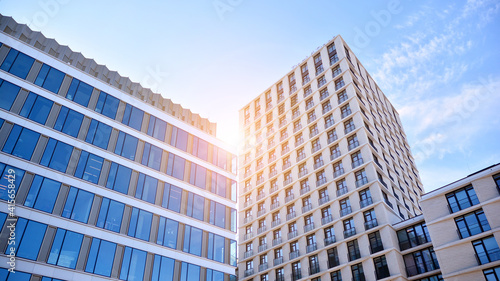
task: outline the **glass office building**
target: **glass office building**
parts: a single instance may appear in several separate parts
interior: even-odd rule
[[[195,280],[235,280],[236,258],[236,156],[233,150],[215,137],[215,124],[124,77],[56,42],[15,22],[12,18],[0,16],[0,171],[2,176],[0,186],[0,280]],[[15,266],[16,274],[8,271]]]

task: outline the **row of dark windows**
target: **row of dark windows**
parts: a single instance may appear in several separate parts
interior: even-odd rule
[[[172,153],[165,156],[166,152],[162,149],[147,142],[143,142],[136,137],[115,129],[105,124],[66,107],[57,105],[52,101],[31,92],[27,94],[17,86],[0,79],[0,91],[2,98],[7,97],[0,103],[0,107],[11,111],[36,122],[53,128],[58,131],[108,150],[126,158],[185,181],[184,168],[186,160]],[[227,198],[236,199],[236,182],[196,164],[191,163],[192,171],[189,182],[201,188]],[[179,164],[175,168],[170,165],[162,167],[162,162],[166,162],[164,158],[168,158],[170,163],[175,162]],[[22,157],[27,160],[29,151],[25,151]],[[48,120],[51,113],[55,122]],[[186,144],[188,140],[183,138],[180,142]],[[174,136],[181,135],[175,132]],[[139,154],[142,149],[142,158]],[[179,131],[174,128],[173,132]],[[230,183],[231,189],[227,188]]]
[[[88,107],[94,92],[99,92],[99,96],[95,105],[90,106],[96,111],[112,119],[116,119],[119,108],[120,100],[93,87],[73,77],[69,86],[65,85],[66,74],[46,64],[42,64],[29,56],[5,45],[0,45],[2,47],[9,50],[5,58],[1,64],[0,69],[8,72],[22,79],[25,79],[53,93],[63,95],[67,98],[85,107]],[[194,136],[154,116],[150,116],[148,124],[143,124],[143,120],[147,114],[143,111],[129,104],[126,104],[121,122],[126,125],[139,131],[145,126],[148,128],[144,132],[153,137],[189,153],[205,161],[209,161],[223,169],[235,171],[235,167],[229,167],[237,164],[234,161],[235,157],[226,151],[216,146]],[[188,149],[187,143],[188,137],[193,138],[195,144],[192,149]],[[172,134],[170,140],[166,139],[167,126],[172,127]],[[64,93],[59,93],[63,88],[67,88]],[[228,157],[235,163],[228,163]],[[209,154],[213,154],[210,160]]]
[[[33,260],[72,269],[109,277],[118,278],[122,280],[143,280],[146,270],[151,273],[151,280],[173,280],[175,263],[181,263],[180,280],[200,280],[201,267],[162,256],[112,242],[89,236],[61,228],[57,228],[52,226],[23,218],[17,218],[16,227],[16,246],[10,246],[3,243],[6,248],[5,254],[13,253],[19,258]],[[0,269],[0,276],[5,278],[1,280],[30,280],[30,273],[16,272],[14,276],[5,269]],[[206,273],[211,279],[206,280],[223,280],[225,274],[207,268]],[[8,215],[0,212],[0,225],[3,226]],[[119,272],[113,273],[112,268],[119,268]],[[59,280],[45,277],[47,281],[54,281]],[[145,263],[149,255],[152,263]],[[50,249],[46,249],[41,245],[50,245]],[[233,276],[231,280],[237,280]]]
[[[130,195],[150,203],[159,205],[179,213],[182,189],[168,183],[164,183],[153,177],[134,171],[129,168],[107,160],[103,158],[54,139],[46,137],[38,133],[18,125],[11,125],[0,118],[0,131],[7,136],[2,151],[21,158],[35,162],[58,171],[72,175],[95,184],[99,184],[124,194]],[[186,161],[175,155],[169,154],[169,162],[167,168],[174,177],[178,173],[184,173]],[[218,177],[211,180],[220,189],[224,188],[225,177]],[[199,166],[191,162],[191,178],[196,178],[192,175],[199,175]],[[225,221],[213,220],[213,224],[221,227],[226,228]],[[232,221],[229,226],[232,231],[236,231],[236,222]],[[7,194],[5,190],[0,190],[0,198],[5,199]],[[176,202],[167,200],[169,195],[180,200]],[[231,216],[236,220],[236,210],[230,209]],[[200,201],[206,200],[201,196],[192,194]],[[222,206],[217,209],[227,209],[223,204],[215,203]],[[199,217],[192,216],[203,221],[203,215]],[[203,204],[196,205],[203,210]],[[7,127],[11,127],[10,133]]]

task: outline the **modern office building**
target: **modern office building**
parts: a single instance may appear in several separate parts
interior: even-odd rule
[[[238,269],[241,280],[392,280],[406,280],[405,265],[400,253],[397,236],[392,225],[422,213],[418,204],[422,191],[422,186],[397,112],[340,36],[337,36],[314,52],[290,72],[240,110],[240,127],[244,143],[239,160],[239,250]]]
[[[11,17],[0,16],[0,221],[0,280],[183,280],[236,280],[236,156],[234,151],[215,137],[215,124],[126,78],[43,35],[15,22]],[[14,266],[16,274],[9,272]]]

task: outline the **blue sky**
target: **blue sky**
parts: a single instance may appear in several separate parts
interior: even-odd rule
[[[141,82],[155,91],[217,123],[219,137],[230,143],[237,143],[237,119],[239,109],[287,73],[314,50],[338,34],[343,37],[400,113],[426,191],[434,189],[492,164],[500,162],[500,119],[497,112],[500,106],[500,0],[442,1],[309,1],[291,0],[287,1],[235,0],[103,1],[47,0],[30,1],[0,0],[0,12],[24,23],[65,45],[137,82]]]

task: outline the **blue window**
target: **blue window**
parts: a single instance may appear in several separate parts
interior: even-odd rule
[[[2,151],[24,159],[26,160],[30,160],[35,147],[38,141],[40,134],[31,130],[22,127],[16,124],[13,127],[2,150]]]
[[[66,201],[62,214],[62,217],[69,218],[87,224],[92,204],[94,198],[94,194],[74,187],[71,187],[68,195]]]
[[[56,69],[45,64],[43,64],[39,73],[34,83],[35,84],[50,91],[57,94],[64,78],[65,74],[62,72]]]
[[[16,225],[15,234],[17,247],[9,246],[7,248],[5,254],[9,254],[14,247],[14,251],[17,257],[26,258],[26,259],[35,260],[37,259],[39,250],[41,246],[47,226],[47,225],[33,221],[28,220],[23,218],[18,218]]]
[[[182,189],[176,186],[172,185],[168,183],[164,183],[164,188],[162,204],[163,207],[176,212],[180,212],[180,208],[182,193]]]
[[[212,172],[212,184],[211,191],[214,193],[219,195],[223,197],[226,197],[226,192],[227,178],[224,176],[223,175]]]
[[[20,115],[41,124],[45,124],[46,121],[54,102],[50,100],[36,94],[30,92],[20,112]]]
[[[208,142],[195,136],[193,138],[193,145],[192,154],[203,160],[208,161]]]
[[[171,281],[173,280],[174,268],[175,261],[173,259],[157,255],[155,255],[154,258],[154,262],[152,274],[151,281]],[[219,279],[222,280],[224,279]]]
[[[230,209],[231,215],[231,231],[236,232],[237,230],[237,213],[236,209],[232,209],[232,208]]]
[[[7,55],[0,68],[1,69],[21,78],[25,79],[29,72],[35,60],[31,57],[12,48]]]
[[[154,204],[155,202],[156,193],[158,184],[158,180],[150,176],[140,173],[139,175],[135,197]]]
[[[95,111],[104,115],[112,119],[115,119],[119,104],[120,100],[106,93],[101,91],[98,99]]]
[[[159,225],[158,230],[158,234],[156,243],[161,245],[175,249],[176,249],[177,245],[177,236],[179,223],[177,221],[165,218],[166,217],[160,217]]]
[[[41,160],[40,163],[41,165],[46,166],[64,173],[67,169],[69,160],[73,151],[73,147],[69,145],[51,138],[48,142]]]
[[[20,87],[13,84],[2,79],[0,79],[0,108],[2,108],[6,110],[10,110],[15,100],[20,89]]]
[[[222,272],[210,269],[207,268],[206,273],[206,281],[213,281],[224,280],[224,273]]]
[[[464,188],[462,188],[446,195],[449,204],[448,205],[450,212],[453,213],[464,209],[474,205],[479,204],[478,198],[474,190],[472,185],[471,185]]]
[[[190,183],[192,184],[203,189],[207,188],[206,187],[206,180],[207,170],[206,168],[201,166],[194,163],[191,164]]]
[[[209,233],[208,238],[209,236],[208,243],[208,249],[207,258],[223,263],[224,263],[225,247],[225,241],[224,237],[211,233]]]
[[[47,262],[47,263],[69,268],[75,269],[78,257],[83,239],[83,235],[81,234],[59,228],[57,231],[54,239],[52,245]]]
[[[120,280],[137,281],[142,281],[146,264],[147,252],[128,247],[125,247],[122,262],[120,273]]]
[[[0,163],[0,186],[4,188],[0,188],[0,199],[8,201],[8,200],[13,198],[9,198],[9,190],[13,190],[8,188],[10,184],[14,184],[15,195],[16,194],[19,186],[25,173],[25,171],[17,168]],[[9,176],[11,174],[13,178]]]
[[[490,236],[479,240],[471,242],[476,253],[476,258],[479,264],[482,265],[491,262],[495,261],[500,260],[500,249],[496,241],[494,236]]]
[[[82,114],[63,106],[60,111],[57,119],[54,126],[54,129],[74,137],[77,137],[79,131],[83,120],[83,114]]]
[[[187,151],[188,135],[189,134],[185,131],[176,127],[173,127],[172,134],[170,142],[170,144],[184,151]]]
[[[141,130],[142,123],[144,115],[143,111],[129,104],[127,104],[125,108],[124,117],[123,115],[122,123],[131,127],[139,131]]]
[[[74,176],[93,183],[97,185],[99,178],[103,163],[104,158],[89,153],[85,151],[82,151],[77,166]]]
[[[7,214],[2,212],[0,212],[0,229],[3,229],[3,227],[7,218]]]
[[[63,280],[54,278],[46,277],[42,277],[41,281],[65,281]]]
[[[134,237],[147,241],[149,241],[152,219],[152,213],[137,208],[132,208],[132,212],[128,231],[128,235]]]
[[[33,180],[24,205],[28,207],[31,207],[45,212],[52,213],[56,199],[60,189],[61,183],[48,178],[36,175]]]
[[[180,281],[198,281],[202,279],[200,277],[201,267],[193,264],[185,263],[187,262],[182,262],[181,267],[181,276]]]
[[[205,198],[199,195],[189,192],[188,194],[187,211],[187,215],[196,219],[203,221],[204,219],[204,208]]]
[[[0,268],[0,280],[7,281],[30,281],[31,277],[31,274],[23,272],[17,271],[17,270],[13,273],[9,272],[8,269],[4,268]],[[41,280],[44,281],[46,280]]]
[[[90,124],[88,132],[86,138],[86,142],[91,143],[103,149],[107,149],[112,129],[112,127],[103,123],[100,122],[93,119]]]
[[[75,102],[85,107],[87,107],[91,96],[92,95],[93,87],[85,83],[80,81],[77,79],[73,78],[66,96],[66,98]]]
[[[95,238],[93,238],[85,269],[85,271],[96,274],[110,277],[114,259],[117,244],[111,242]]]
[[[172,153],[169,153],[168,157],[167,170],[167,175],[169,175],[181,180],[184,180],[184,172],[186,160],[183,158],[176,155]]]
[[[160,148],[150,144],[146,142],[145,145],[143,153],[142,161],[141,162],[142,164],[159,171],[160,170],[162,154],[163,154],[163,150]]]
[[[237,242],[234,240],[230,240],[230,265],[235,266],[237,265]]]
[[[121,224],[125,205],[124,204],[107,198],[103,198],[102,201],[96,225],[97,227],[106,229],[112,231],[116,232],[120,232]]]
[[[149,122],[147,134],[159,140],[164,141],[165,141],[165,138],[167,123],[164,121],[155,117],[156,116],[151,116]]]
[[[225,228],[226,218],[226,206],[222,204],[218,203],[214,201],[210,201],[210,213],[209,222],[212,224],[222,228]]]
[[[134,160],[138,142],[137,138],[125,133],[121,131],[120,132],[117,141],[115,149],[115,153],[131,160]]]
[[[111,165],[106,185],[107,188],[111,189],[127,195],[128,191],[132,170],[130,168],[117,164],[113,162]]]
[[[200,229],[187,225],[185,225],[184,240],[183,251],[194,255],[201,256],[202,240],[202,235],[203,231]]]

